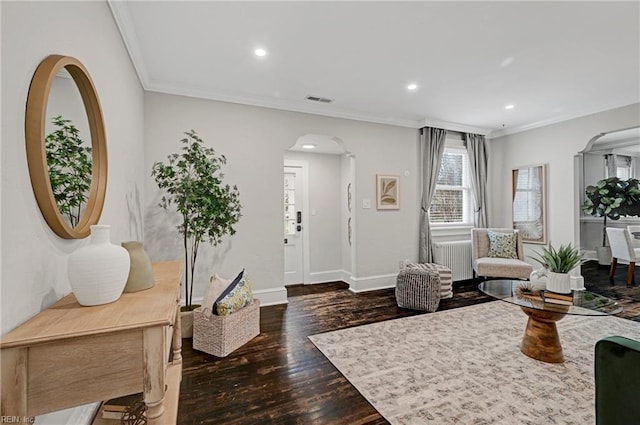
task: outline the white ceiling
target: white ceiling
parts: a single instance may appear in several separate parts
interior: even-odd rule
[[[625,105],[640,102],[640,2],[365,2],[252,2],[110,1],[109,3],[143,85],[147,90],[413,127],[429,125],[488,134],[493,137]],[[334,99],[331,104],[319,104],[304,99],[308,94]],[[252,51],[261,46],[269,52],[265,58],[257,58]],[[412,81],[420,87],[412,93],[405,88]],[[506,104],[515,104],[514,110],[504,110]]]

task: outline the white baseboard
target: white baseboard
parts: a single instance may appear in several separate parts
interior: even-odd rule
[[[350,290],[355,293],[374,290],[392,288],[396,286],[397,274],[389,274],[385,275],[380,275],[364,277],[351,277],[348,281],[350,285]]]
[[[584,258],[588,260],[598,260],[597,254],[595,250],[586,250],[584,251],[583,252]]]
[[[258,290],[253,290],[254,297],[259,299],[261,307],[265,306],[281,304],[287,304],[287,293],[286,288],[282,287],[276,287],[278,288],[273,288]],[[204,297],[193,297],[193,304],[197,304],[201,305]],[[185,305],[183,298],[181,301],[181,305]]]
[[[342,270],[342,275],[340,280],[341,280],[344,282],[349,283],[351,280],[352,276],[351,272],[344,270]]]
[[[254,297],[259,299],[261,307],[265,306],[281,304],[287,304],[287,292],[285,286],[279,287],[266,289],[256,290],[253,291]]]
[[[309,284],[316,284],[330,282],[340,281],[344,280],[344,275],[351,275],[344,270],[328,270],[330,271],[316,272],[311,272],[309,276],[311,280]]]

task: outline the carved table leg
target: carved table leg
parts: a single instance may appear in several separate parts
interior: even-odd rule
[[[178,303],[177,308],[176,316],[173,331],[172,343],[173,355],[173,364],[178,364],[182,363],[181,350],[182,345],[181,324],[181,319],[180,306]]]
[[[160,326],[154,327],[143,329],[143,349],[144,353],[143,364],[144,368],[143,383],[144,400],[147,407],[147,417],[149,425],[158,425],[162,424],[162,420],[161,416],[164,411],[163,403],[165,395],[165,366],[164,362],[165,356],[163,339],[164,337],[164,328]]]
[[[555,321],[556,322],[562,319],[567,313],[559,312],[545,311],[522,307],[522,309],[529,317],[523,338],[521,348],[522,353],[532,358],[549,363],[563,363],[564,359]]]

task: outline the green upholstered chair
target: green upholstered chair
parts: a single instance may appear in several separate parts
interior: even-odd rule
[[[627,425],[640,423],[640,342],[619,336],[610,336],[597,342],[595,347],[596,425]]]

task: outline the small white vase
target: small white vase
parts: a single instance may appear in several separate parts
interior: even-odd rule
[[[86,306],[91,306],[109,303],[118,300],[122,293],[127,280],[130,264],[130,258],[128,252],[123,248],[110,242],[110,225],[92,225],[91,230],[90,243],[74,252],[68,258],[68,276],[73,293],[80,304]]]
[[[530,275],[529,279],[533,288],[539,290],[545,290],[547,283],[547,271],[544,269],[540,269],[538,270],[534,270]]]
[[[548,271],[547,276],[546,289],[553,292],[565,294],[571,294],[571,284],[570,275],[567,273],[558,273]]]

